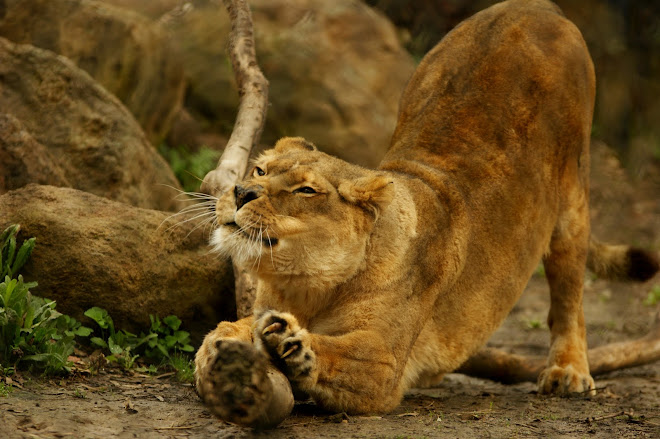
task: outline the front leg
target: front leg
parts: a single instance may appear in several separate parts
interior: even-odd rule
[[[260,428],[273,427],[283,420],[290,412],[293,406],[293,397],[288,380],[281,372],[270,364],[268,357],[254,347],[251,338],[251,329],[252,317],[234,323],[222,322],[206,336],[195,357],[195,379],[197,392],[213,414],[226,421],[246,426]]]
[[[365,413],[388,412],[398,405],[404,390],[402,375],[405,359],[397,359],[394,352],[406,352],[393,346],[392,341],[401,342],[404,346],[411,342],[403,334],[399,337],[387,328],[348,331],[341,335],[324,335],[310,332],[303,328],[292,314],[270,310],[261,315],[253,325],[253,339],[258,350],[267,354],[289,379],[295,388],[308,394],[322,407],[332,411],[356,414]]]
[[[318,372],[316,365],[316,355],[310,346],[311,338],[308,331],[300,327],[298,321],[292,314],[273,311],[268,311],[259,318],[253,326],[253,337],[255,346],[270,357],[291,382],[301,388],[306,387],[315,382]]]

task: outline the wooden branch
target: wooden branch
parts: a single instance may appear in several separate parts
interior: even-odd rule
[[[536,382],[539,375],[546,363],[545,357],[531,356],[524,356],[508,353],[499,349],[491,348],[484,348],[465,362],[456,372],[476,377],[489,379],[505,383],[513,383],[527,381]],[[660,312],[655,316],[655,323],[650,333],[640,339],[610,344],[588,350],[588,359],[592,376],[602,375],[613,371],[651,363],[660,360]]]
[[[203,180],[200,191],[212,195],[216,196],[232,188],[245,174],[250,153],[254,145],[258,143],[264,126],[268,103],[268,82],[257,65],[250,10],[245,0],[223,0],[231,21],[231,31],[229,43],[229,52],[239,92],[240,100],[238,113],[232,133],[216,169],[208,173]]]
[[[215,170],[208,173],[203,180],[200,191],[211,195],[218,196],[235,186],[238,181],[242,180],[245,174],[251,150],[258,142],[262,133],[268,106],[268,82],[259,68],[256,59],[253,26],[250,10],[245,0],[223,0],[231,21],[231,32],[229,42],[229,52],[239,91],[240,103],[233,131]],[[256,295],[256,281],[245,268],[234,264],[236,302],[238,319],[252,314],[252,308]]]
[[[229,42],[229,52],[239,91],[240,100],[238,113],[232,133],[216,168],[205,176],[201,186],[200,191],[217,197],[234,187],[236,183],[244,178],[251,150],[258,143],[264,126],[268,103],[268,82],[257,65],[251,15],[249,8],[245,0],[223,0],[231,21],[231,32]],[[270,403],[253,419],[245,421],[245,426],[257,428],[268,428],[276,426],[290,414],[294,400],[292,390],[287,378],[270,363],[266,374],[271,385]],[[238,317],[242,318],[252,314],[252,308],[256,295],[256,281],[246,268],[234,263],[236,304]]]
[[[254,276],[249,272],[248,267],[239,265],[234,262],[233,267],[235,282],[235,295],[237,318],[240,319],[252,315],[253,307],[256,297],[257,282]]]

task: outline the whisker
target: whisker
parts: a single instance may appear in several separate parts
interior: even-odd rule
[[[183,208],[178,212],[173,215],[175,215],[183,213],[186,213],[192,210],[204,209],[211,210],[215,204],[199,203],[200,202],[187,206]]]
[[[166,231],[170,231],[174,228],[179,227],[191,221],[197,220],[197,219],[212,215],[215,216],[214,213],[209,211],[210,212],[207,212],[199,213],[192,217],[182,221],[180,221],[167,228]]]
[[[198,199],[190,198],[192,199],[189,199],[179,200],[184,203],[191,203],[194,205],[198,205],[196,204],[202,205],[206,205],[213,206],[218,202],[214,200],[201,201]]]
[[[193,227],[193,228],[186,236],[186,238],[195,231],[201,227],[204,226],[203,232],[206,233],[205,228],[208,224],[214,220],[215,219],[211,217],[201,221]]]
[[[239,229],[232,233],[232,236],[238,235],[238,234],[246,232],[249,229],[257,223],[255,222],[248,222],[247,224],[239,228]]]
[[[272,242],[270,236],[268,232],[268,228],[271,226],[267,226],[265,230],[266,235],[269,243],[270,255],[271,262],[273,269],[274,271],[275,269],[275,267],[273,255]]]
[[[185,198],[189,197],[193,199],[200,199],[212,201],[217,201],[218,197],[200,192],[188,192],[172,186],[170,185],[160,183],[159,185],[169,188],[178,193],[173,199],[179,201],[183,201],[187,202],[192,200]]]
[[[181,193],[176,196],[178,196],[185,195],[196,199],[200,199],[213,201],[217,201],[218,197],[202,193],[196,192],[181,192]]]
[[[215,201],[211,200],[201,202],[193,199],[194,200],[185,200],[188,201],[193,201],[194,204],[187,206],[183,208],[179,211],[170,215],[163,220],[160,224],[157,229],[158,230],[167,222],[182,215],[191,214],[195,212],[205,211],[212,212],[214,211]]]

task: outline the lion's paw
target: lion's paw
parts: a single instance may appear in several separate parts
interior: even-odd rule
[[[314,372],[316,363],[316,356],[310,347],[310,335],[306,330],[301,328],[297,320],[292,314],[273,311],[268,311],[255,321],[253,328],[255,346],[268,354],[274,362],[287,376],[291,381],[303,381],[311,378]]]
[[[272,395],[272,385],[267,375],[267,369],[268,359],[250,344],[245,342],[228,339],[215,340],[213,345],[214,357],[209,359],[207,366],[197,372],[197,389],[200,396],[213,414],[226,421],[248,426],[255,424],[262,418]]]
[[[596,395],[594,379],[588,373],[580,373],[570,364],[564,367],[555,365],[548,367],[541,372],[538,379],[538,388],[540,393],[545,394],[566,395],[575,394]]]

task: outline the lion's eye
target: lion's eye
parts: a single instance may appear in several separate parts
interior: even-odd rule
[[[265,171],[261,168],[259,167],[255,167],[254,170],[254,174],[261,176],[265,175]]]
[[[317,193],[313,188],[308,186],[304,186],[294,190],[293,193],[313,194]]]

